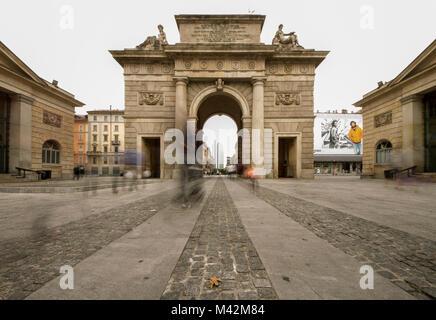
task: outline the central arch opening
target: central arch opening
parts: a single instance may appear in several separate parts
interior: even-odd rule
[[[203,129],[204,134],[203,137],[203,142],[207,147],[213,160],[213,165],[218,169],[223,169],[228,168],[233,165],[237,164],[237,158],[238,154],[237,145],[238,140],[237,133],[237,125],[233,119],[226,115],[215,115],[206,120]]]
[[[211,117],[215,115],[226,115],[232,119],[233,119],[237,126],[238,130],[242,128],[242,113],[241,108],[238,102],[233,98],[226,94],[215,94],[208,97],[202,102],[198,110],[197,115],[197,130],[203,129],[205,122]]]
[[[242,127],[242,112],[241,107],[238,101],[226,93],[221,93],[217,94],[212,94],[205,98],[200,105],[197,112],[197,121],[196,130],[203,130],[203,141],[198,142],[199,146],[202,142],[206,148],[207,158],[212,161],[208,166],[204,167],[205,171],[214,172],[218,170],[230,172],[236,172],[237,165],[242,163],[242,138],[238,136],[238,132]]]

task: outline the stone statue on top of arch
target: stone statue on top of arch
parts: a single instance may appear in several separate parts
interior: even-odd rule
[[[137,46],[138,49],[151,50],[160,50],[162,49],[162,45],[167,45],[168,43],[167,41],[165,32],[162,30],[164,29],[162,25],[160,23],[158,26],[159,34],[156,38],[156,36],[148,36],[144,42]]]
[[[278,50],[300,50],[305,49],[299,44],[297,36],[295,32],[285,33],[283,31],[283,24],[280,24],[274,38],[273,37],[272,44],[275,45],[279,45]]]

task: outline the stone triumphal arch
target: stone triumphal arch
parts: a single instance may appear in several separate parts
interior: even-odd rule
[[[125,89],[125,141],[127,150],[139,155],[135,163],[131,163],[126,166],[137,171],[137,177],[142,177],[142,172],[150,169],[153,177],[170,178],[175,176],[175,165],[166,163],[163,150],[172,142],[164,139],[165,131],[175,128],[186,131],[186,127],[201,130],[206,120],[215,114],[225,114],[234,119],[241,133],[238,142],[238,162],[247,161],[253,163],[254,149],[263,161],[253,164],[270,170],[266,177],[282,177],[313,178],[313,90],[316,67],[324,60],[328,52],[302,48],[295,32],[285,33],[280,25],[270,44],[260,43],[260,36],[265,19],[264,15],[175,15],[180,37],[180,43],[168,44],[163,26],[158,25],[158,36],[150,36],[135,48],[109,51],[124,69]]]

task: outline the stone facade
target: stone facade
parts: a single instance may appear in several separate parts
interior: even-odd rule
[[[248,164],[253,161],[253,151],[258,149],[261,156],[269,152],[273,153],[272,159],[267,158],[259,165],[271,170],[268,177],[278,177],[279,140],[286,138],[293,139],[292,164],[295,168],[294,177],[303,178],[313,178],[313,88],[316,68],[329,52],[297,47],[289,47],[286,43],[267,45],[260,42],[260,35],[265,17],[260,15],[176,15],[176,21],[179,29],[181,42],[173,45],[168,44],[146,49],[143,45],[134,49],[114,50],[110,52],[124,70],[125,88],[125,106],[126,148],[143,151],[148,139],[158,138],[160,142],[160,178],[174,178],[175,167],[164,162],[164,148],[170,143],[163,140],[165,131],[172,128],[178,128],[186,131],[186,124],[200,130],[207,118],[215,114],[226,114],[233,118],[240,129],[255,130],[261,134],[258,140],[244,134],[240,151],[242,156],[248,156]],[[139,178],[144,165],[142,160],[138,160],[137,174]],[[160,37],[167,38],[161,28]]]
[[[1,173],[16,173],[16,167],[37,170],[50,170],[52,178],[72,178],[73,166],[73,136],[74,108],[84,106],[81,102],[76,100],[73,95],[58,87],[57,80],[50,83],[38,76],[7,48],[4,44],[0,42],[0,93],[2,121],[0,131],[7,132],[7,137],[2,134],[1,143],[2,160]],[[54,150],[46,150],[45,155],[49,152],[50,156],[44,159],[44,146],[54,147]],[[55,153],[57,154],[54,162],[50,160]]]
[[[363,99],[353,104],[358,107],[362,107],[363,121],[365,129],[363,143],[363,175],[374,176],[378,178],[384,177],[384,171],[392,168],[403,169],[417,165],[416,172],[436,172],[436,142],[433,137],[436,131],[435,127],[436,107],[435,99],[436,89],[436,41],[434,41],[405,69],[394,79],[386,83],[380,82],[378,88],[364,95]],[[381,146],[380,142],[389,142],[391,146],[389,160],[377,159],[377,148]]]

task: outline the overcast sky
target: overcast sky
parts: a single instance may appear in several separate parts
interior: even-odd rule
[[[179,42],[179,35],[174,18],[174,14],[246,14],[250,12],[267,15],[260,40],[269,45],[278,26],[282,22],[286,33],[296,31],[300,44],[306,48],[331,51],[324,62],[317,68],[314,95],[315,103],[314,110],[344,109],[354,110],[351,105],[361,98],[363,94],[375,88],[378,81],[387,81],[392,79],[436,38],[436,0],[416,0],[412,1],[396,0],[289,0],[285,1],[267,0],[229,0],[212,1],[176,0],[156,1],[134,0],[112,1],[104,0],[1,0],[0,40],[40,76],[50,81],[56,79],[61,87],[69,91],[87,105],[83,108],[77,108],[77,113],[83,114],[87,110],[113,107],[124,110],[124,90],[122,69],[109,53],[110,49],[133,48],[148,36],[158,34],[157,25],[163,24],[169,44]],[[207,127],[213,130],[234,128],[232,121],[223,117],[209,120]]]
[[[133,48],[149,35],[156,35],[158,23],[164,25],[169,43],[175,43],[180,40],[174,18],[175,14],[201,13],[210,14],[244,14],[251,10],[267,16],[260,41],[270,44],[278,25],[283,22],[285,32],[295,31],[299,37],[300,44],[307,48],[332,51],[318,68],[315,86],[315,111],[347,107],[361,98],[363,94],[376,87],[377,80],[391,80],[436,38],[436,1],[428,0],[401,1],[397,0],[300,0],[276,1],[272,0],[256,1],[206,1],[172,0],[160,1],[128,0],[121,1],[51,0],[26,1],[20,0],[1,0],[0,40],[39,75],[47,80],[57,79],[61,87],[71,92],[88,106],[81,110],[112,107],[123,109],[123,80],[122,69],[109,53],[109,49]],[[73,12],[73,24],[64,25],[68,13]]]

